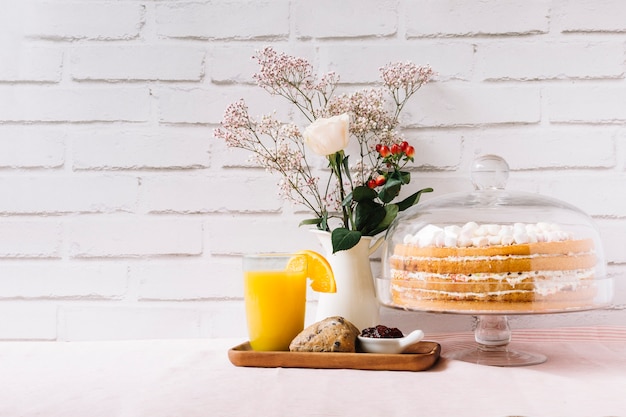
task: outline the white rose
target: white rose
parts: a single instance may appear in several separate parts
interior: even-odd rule
[[[349,137],[349,114],[344,114],[327,118],[320,118],[316,120],[309,126],[305,130],[303,134],[304,142],[317,154],[324,156],[331,155],[343,149],[348,145]]]

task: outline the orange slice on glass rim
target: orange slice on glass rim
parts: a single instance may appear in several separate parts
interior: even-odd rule
[[[301,264],[303,257],[306,263],[306,276],[312,281],[310,285],[313,290],[317,292],[332,293],[336,292],[336,284],[331,266],[323,255],[311,250],[303,250],[296,253],[298,255],[303,255],[291,259],[287,266],[287,270],[299,270],[302,268]]]

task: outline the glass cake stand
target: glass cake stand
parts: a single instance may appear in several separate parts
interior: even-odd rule
[[[533,353],[510,349],[509,344],[512,335],[507,315],[478,315],[474,335],[477,346],[473,348],[450,352],[446,357],[451,359],[455,359],[473,363],[494,366],[523,366],[539,364],[544,362],[548,359],[545,355],[538,353]]]
[[[604,254],[598,231],[590,217],[576,207],[562,201],[536,194],[504,190],[509,174],[508,163],[494,154],[477,157],[473,164],[471,176],[475,191],[468,193],[455,193],[434,198],[405,210],[391,224],[386,234],[382,258],[382,276],[376,279],[377,298],[382,305],[400,310],[472,315],[478,320],[473,334],[477,345],[469,349],[445,353],[445,357],[486,365],[503,366],[517,366],[538,364],[546,361],[546,355],[513,350],[510,346],[512,334],[508,318],[512,315],[563,313],[596,309],[610,305],[613,294],[613,280],[607,276]],[[498,286],[504,283],[486,284],[492,294],[498,294],[490,301],[469,301],[456,293],[474,292],[463,285],[476,285],[477,281],[460,283],[450,277],[451,273],[444,273],[440,283],[421,283],[420,278],[410,278],[411,274],[420,275],[401,267],[400,271],[409,281],[396,290],[396,298],[392,297],[391,259],[397,246],[407,247],[407,238],[410,244],[422,246],[422,242],[412,243],[420,230],[427,234],[432,230],[442,230],[448,226],[459,227],[470,222],[485,225],[507,226],[522,225],[552,225],[575,240],[592,242],[592,266],[584,266],[584,282],[577,275],[573,278],[564,274],[557,278],[558,274],[542,273],[543,278],[527,277],[531,279],[532,294],[522,301],[505,301],[505,291],[500,289],[492,290],[491,285]],[[537,259],[545,255],[531,252],[529,246],[529,253],[524,255],[531,266],[527,271],[536,271]],[[399,261],[416,263],[429,262],[410,252]],[[564,295],[556,301],[546,302],[542,294],[553,291]],[[438,300],[429,291],[441,292],[444,286],[450,295],[446,301]],[[449,245],[440,240],[424,245],[442,247]],[[535,239],[546,239],[547,235],[531,237],[530,243]],[[584,296],[580,296],[581,291],[587,292]],[[459,258],[451,258],[457,263]]]
[[[382,304],[387,307],[407,311],[435,313],[472,315],[476,320],[474,335],[475,344],[473,347],[446,352],[442,352],[443,357],[482,365],[508,367],[534,365],[543,363],[547,360],[547,356],[541,353],[515,349],[511,348],[510,343],[513,339],[513,333],[509,323],[509,317],[513,315],[521,315],[578,312],[607,307],[611,303],[600,303],[590,306],[568,309],[548,311],[533,311],[531,306],[527,311],[511,311],[506,314],[502,312],[491,312],[483,310],[467,311],[454,310],[453,301],[449,310],[439,311],[416,307],[410,308],[394,304],[391,300],[379,297]],[[389,290],[389,279],[377,279],[377,291],[381,293]],[[611,279],[604,279],[601,284],[605,299],[613,288]]]

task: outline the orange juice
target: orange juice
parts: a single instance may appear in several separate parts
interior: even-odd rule
[[[303,330],[305,314],[306,294],[306,271],[288,271],[284,269],[279,270],[244,270],[244,294],[248,327],[251,347],[255,350],[267,351],[278,350],[288,350],[290,342]]]

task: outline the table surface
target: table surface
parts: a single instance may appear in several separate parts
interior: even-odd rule
[[[179,416],[372,416],[529,416],[607,417],[626,414],[626,327],[606,326],[513,331],[511,347],[543,353],[548,356],[547,362],[535,366],[504,368],[479,365],[443,358],[429,371],[416,372],[236,367],[230,363],[226,351],[244,341],[229,339],[156,340],[85,342],[1,342],[0,350],[0,416],[92,417]],[[473,344],[472,333],[429,334],[426,339],[440,342],[444,354]]]

